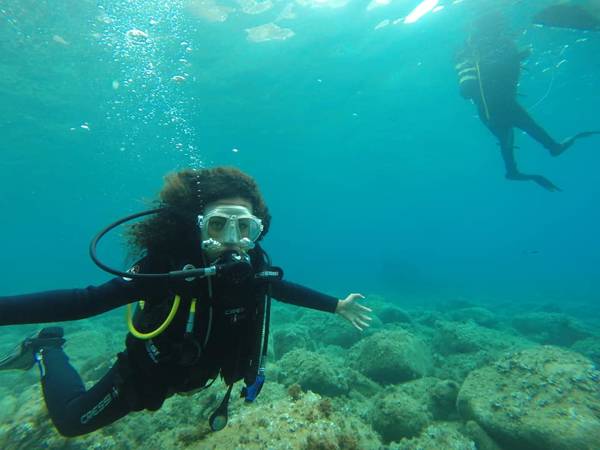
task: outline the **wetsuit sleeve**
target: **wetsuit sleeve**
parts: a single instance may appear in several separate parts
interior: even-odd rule
[[[282,280],[278,280],[271,283],[271,294],[275,299],[286,303],[321,311],[334,313],[338,303],[338,299],[332,296],[324,294],[297,284]]]
[[[116,278],[99,286],[91,286],[80,289],[58,290],[14,296],[0,297],[0,325],[23,324],[65,321],[81,319],[97,315],[143,298],[143,290],[139,284],[133,281],[126,281],[120,278]]]

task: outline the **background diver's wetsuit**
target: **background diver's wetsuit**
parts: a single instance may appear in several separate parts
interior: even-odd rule
[[[42,386],[49,414],[58,431],[65,436],[74,436],[89,433],[117,420],[130,412],[144,409],[157,410],[172,393],[191,391],[202,387],[219,373],[219,363],[213,360],[225,357],[219,353],[225,351],[221,341],[229,339],[224,333],[219,334],[220,324],[236,322],[237,318],[218,306],[229,302],[227,296],[232,294],[231,288],[219,289],[218,283],[213,283],[211,300],[215,308],[212,324],[213,332],[199,360],[183,366],[179,361],[167,358],[163,361],[151,361],[151,352],[146,351],[147,341],[138,340],[128,333],[127,342],[127,351],[119,353],[117,361],[103,378],[87,391],[78,373],[71,365],[61,347],[42,349]],[[84,289],[60,290],[18,296],[0,297],[0,325],[53,322],[75,320],[94,316],[153,295],[147,283],[117,278],[99,286],[91,286]],[[338,299],[283,280],[270,281],[271,297],[284,302],[327,312],[335,312]],[[198,280],[193,292],[200,300],[206,295],[207,279]],[[238,294],[244,296],[252,296],[253,282],[237,286]],[[196,320],[201,322],[206,314],[196,314]],[[202,323],[198,328],[205,332],[206,324]],[[164,296],[165,292],[154,297]]]
[[[517,89],[522,62],[528,55],[529,51],[519,51],[515,43],[510,38],[502,36],[495,36],[485,39],[469,40],[458,55],[456,67],[459,79],[460,93],[465,98],[473,100],[477,107],[480,119],[497,138],[499,142],[508,177],[518,174],[514,153],[514,127],[522,130],[549,150],[552,155],[558,155],[564,150],[563,145],[552,138],[541,126],[536,123],[528,113],[517,101]]]

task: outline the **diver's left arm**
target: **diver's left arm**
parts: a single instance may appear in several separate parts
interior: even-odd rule
[[[282,280],[271,282],[271,295],[278,300],[287,303],[326,312],[336,313],[353,324],[360,331],[369,326],[369,323],[372,319],[366,314],[372,311],[371,309],[359,304],[358,300],[365,297],[360,294],[350,294],[344,299],[338,299],[334,297],[297,284]]]

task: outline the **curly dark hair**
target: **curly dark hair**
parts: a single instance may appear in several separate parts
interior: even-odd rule
[[[218,167],[209,169],[185,169],[166,175],[164,185],[157,199],[152,202],[154,207],[165,209],[143,221],[130,225],[127,230],[125,236],[132,255],[149,254],[168,256],[175,258],[185,257],[197,252],[200,242],[197,224],[197,216],[202,213],[206,205],[222,199],[240,197],[248,201],[252,206],[254,215],[262,220],[264,228],[259,240],[265,236],[269,229],[271,216],[256,182],[252,177],[233,167]]]

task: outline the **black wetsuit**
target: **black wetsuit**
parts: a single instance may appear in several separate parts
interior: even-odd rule
[[[218,330],[243,322],[239,318],[245,314],[242,308],[231,309],[227,306],[232,297],[251,298],[261,288],[255,281],[234,285],[211,281],[211,302],[214,307],[210,337],[199,359],[184,364],[173,355],[181,355],[173,349],[178,348],[178,334],[165,331],[161,349],[167,357],[155,358],[147,342],[128,334],[126,351],[119,353],[117,361],[104,377],[87,392],[77,371],[69,364],[67,356],[60,347],[42,349],[42,385],[50,417],[60,433],[66,436],[75,436],[91,432],[117,420],[130,412],[144,409],[157,410],[164,400],[175,393],[196,390],[218,375],[227,356],[221,352],[236,351],[225,346],[233,338]],[[163,298],[172,287],[116,278],[104,284],[83,289],[61,290],[0,298],[0,325],[66,321],[87,318],[142,299]],[[338,299],[283,280],[269,281],[271,297],[283,302],[334,313]],[[188,294],[197,296],[200,304],[207,296],[208,280],[204,279],[191,284]],[[206,338],[206,309],[199,308],[196,318],[201,341]],[[154,288],[165,291],[155,295],[151,294]]]
[[[456,67],[458,73],[461,96],[472,100],[477,106],[480,119],[498,139],[505,165],[507,177],[515,176],[518,172],[514,156],[514,127],[521,129],[555,155],[559,154],[563,148],[561,144],[553,139],[529,114],[517,101],[517,89],[522,61],[528,53],[519,50],[513,41],[505,37],[498,37],[486,42],[468,42],[458,56]]]

